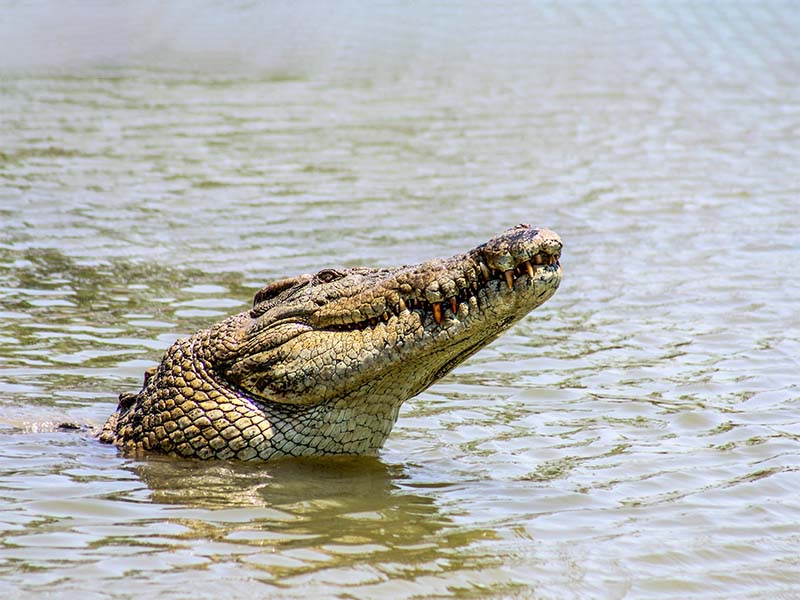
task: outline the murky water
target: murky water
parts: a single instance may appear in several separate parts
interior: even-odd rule
[[[35,8],[3,3],[0,37],[0,584],[4,597],[93,598],[301,597],[354,598],[792,598],[800,596],[800,216],[800,13],[792,2],[490,5],[465,9],[460,4],[258,8],[147,4],[89,10],[53,3]],[[337,265],[394,265],[462,251],[521,221],[550,226],[564,237],[564,284],[552,300],[434,387],[409,402],[379,459],[238,464],[126,458],[82,432],[54,430],[61,420],[98,426],[173,340],[248,306],[255,290],[271,279]]]

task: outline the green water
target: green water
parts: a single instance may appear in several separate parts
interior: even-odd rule
[[[0,6],[0,523],[0,590],[8,598],[791,598],[800,596],[800,236],[800,14],[791,2],[450,4],[314,5],[178,4]],[[412,263],[465,250],[520,222],[549,226],[564,238],[564,282],[555,297],[505,335],[406,406],[379,458],[253,465],[125,457],[85,432],[54,429],[63,420],[99,426],[172,341],[246,307],[264,282],[324,267]]]

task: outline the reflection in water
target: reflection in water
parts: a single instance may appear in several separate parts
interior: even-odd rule
[[[259,465],[232,463],[206,463],[155,457],[128,466],[153,492],[147,501],[176,507],[167,511],[169,521],[184,528],[174,541],[179,546],[191,540],[229,545],[225,554],[241,554],[249,567],[259,570],[260,581],[284,587],[307,576],[330,578],[330,573],[366,567],[373,571],[374,585],[384,582],[388,574],[413,579],[429,574],[456,572],[466,568],[477,570],[495,564],[500,557],[483,556],[470,547],[473,541],[495,537],[490,529],[456,527],[451,519],[442,513],[432,497],[410,492],[409,477],[402,466],[390,466],[369,457],[289,460]]]
[[[205,462],[190,460],[186,461],[157,456],[150,456],[127,467],[152,490],[152,501],[167,504],[178,504],[213,510],[223,508],[265,506],[292,508],[302,512],[305,503],[327,506],[330,501],[331,511],[323,520],[339,512],[334,506],[339,503],[349,506],[343,512],[359,512],[358,506],[368,498],[371,505],[375,500],[387,499],[399,489],[395,481],[405,478],[402,466],[391,467],[374,458],[362,457],[342,457],[331,459],[305,459],[278,461],[257,464],[222,461]],[[353,494],[353,490],[360,490],[360,494]]]
[[[151,501],[211,510],[262,507],[275,508],[278,516],[282,511],[287,521],[281,526],[301,526],[307,528],[307,532],[329,540],[342,535],[378,535],[375,531],[369,534],[369,519],[355,520],[351,527],[341,520],[354,513],[373,513],[392,528],[404,521],[414,542],[442,527],[431,499],[402,492],[396,481],[405,478],[401,467],[390,467],[376,459],[356,457],[327,460],[291,460],[255,465],[230,462],[208,463],[151,457],[130,467],[152,492]],[[420,519],[426,522],[417,533],[410,533],[420,525]]]
[[[479,547],[496,537],[491,528],[458,525],[429,491],[416,492],[408,466],[388,465],[376,459],[293,460],[262,465],[186,461],[160,457],[122,461],[114,449],[77,434],[0,431],[0,441],[7,456],[0,459],[0,498],[7,510],[0,512],[0,530],[5,534],[0,550],[0,573],[14,589],[30,593],[56,589],[64,593],[102,591],[104,580],[122,578],[146,595],[157,592],[171,598],[224,592],[224,579],[247,580],[259,593],[299,587],[318,597],[334,586],[355,586],[363,593],[398,598],[465,585],[475,575],[502,562],[503,557]],[[513,588],[513,582],[495,576],[496,593]]]

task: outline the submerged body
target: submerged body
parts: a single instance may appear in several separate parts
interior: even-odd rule
[[[553,295],[561,280],[561,239],[552,231],[520,225],[465,253],[416,265],[382,269],[330,269],[272,283],[256,294],[253,308],[172,344],[157,367],[148,372],[141,392],[121,394],[117,411],[108,418],[99,439],[128,450],[144,450],[186,457],[257,460],[279,457],[336,454],[375,454],[387,439],[403,401],[421,392]]]

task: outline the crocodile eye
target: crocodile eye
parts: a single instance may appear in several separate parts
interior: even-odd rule
[[[325,283],[329,283],[336,280],[341,278],[345,275],[343,272],[333,269],[323,269],[316,274],[316,279],[320,282]]]

